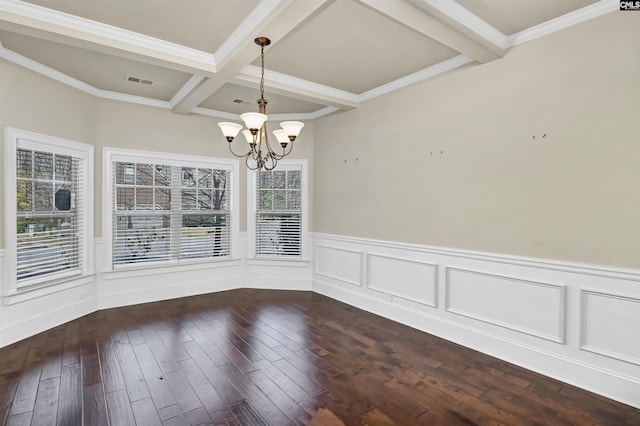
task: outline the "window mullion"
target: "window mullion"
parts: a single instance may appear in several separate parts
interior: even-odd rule
[[[181,181],[181,167],[177,166],[171,166],[171,184],[170,189],[171,197],[170,206],[171,210],[170,215],[170,241],[171,259],[174,261],[178,261],[180,257],[180,252],[182,236],[182,204]]]

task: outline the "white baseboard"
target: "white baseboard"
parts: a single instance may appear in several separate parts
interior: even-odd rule
[[[84,300],[58,305],[51,309],[40,311],[33,315],[23,316],[16,320],[3,325],[0,329],[0,347],[4,347],[21,340],[27,337],[32,336],[96,311],[96,302],[94,298],[89,298]]]
[[[105,292],[101,294],[98,299],[98,309],[106,309],[160,301],[205,294],[241,288],[243,281],[240,279],[226,279],[224,280],[211,280],[196,282],[191,282],[187,284],[163,285],[151,288],[135,288],[113,292]]]
[[[311,281],[308,279],[276,278],[263,278],[257,279],[248,279],[243,288],[259,289],[282,290],[311,291],[312,289]]]
[[[314,258],[313,291],[420,330],[432,334],[562,381],[636,407],[640,409],[640,347],[637,343],[637,327],[640,322],[640,271],[465,251],[322,234],[313,234]]]

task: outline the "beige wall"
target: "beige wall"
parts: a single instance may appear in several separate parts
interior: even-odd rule
[[[369,101],[357,109],[316,120],[315,137],[315,232],[320,232],[507,254],[640,268],[640,145],[638,122],[640,111],[640,26],[634,13],[613,13],[510,49],[504,58],[487,64],[469,66]]]
[[[356,110],[331,115],[308,124],[296,145],[296,157],[312,159],[311,231],[510,254],[640,268],[640,160],[636,121],[640,113],[640,43],[640,28],[633,13],[612,13],[605,16],[515,47],[502,59],[487,64],[469,66],[369,101]],[[110,146],[228,157],[215,119],[199,116],[181,116],[162,109],[98,99],[0,59],[0,124],[94,144],[96,175],[96,237],[101,235],[102,147]],[[241,169],[241,229],[246,229],[245,216],[245,169]],[[0,247],[4,247],[4,227],[0,225]],[[4,192],[4,171],[0,173],[0,192]],[[0,224],[5,211],[0,209]]]
[[[217,125],[217,119],[198,115],[175,115],[169,110],[97,98],[28,70],[0,58],[0,125],[3,131],[6,126],[32,131],[94,145],[95,217],[94,225],[96,238],[102,236],[102,147],[114,147],[230,158],[226,142]],[[313,123],[308,122],[300,137],[296,141],[292,158],[307,158],[312,171],[313,145]],[[240,178],[240,229],[246,231],[246,169],[241,159]],[[0,196],[4,203],[4,147],[0,152]],[[4,248],[4,207],[0,211],[0,248]]]
[[[63,138],[93,145],[95,138],[95,127],[96,119],[95,102],[93,97],[23,68],[0,58],[0,125],[1,131],[0,138],[3,142],[0,152],[0,197],[2,204],[0,211],[0,247],[5,247],[4,241],[4,216],[5,204],[4,191],[5,185],[4,174],[4,127],[12,127]]]

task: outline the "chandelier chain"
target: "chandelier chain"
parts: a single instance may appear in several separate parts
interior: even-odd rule
[[[264,99],[264,75],[265,71],[264,56],[264,45],[262,45],[261,48],[261,72],[260,89],[260,93],[261,99]]]

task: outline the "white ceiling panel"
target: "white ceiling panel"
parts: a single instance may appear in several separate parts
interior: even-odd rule
[[[573,11],[597,2],[597,0],[455,0],[461,5],[506,35],[510,35]]]
[[[265,50],[267,69],[355,93],[361,93],[455,56],[457,52],[442,45],[425,36],[354,1],[342,0],[332,4],[300,28],[291,33],[284,39]],[[253,65],[260,65],[257,60]]]
[[[139,33],[207,52],[212,53],[222,44],[259,2],[259,0],[26,0],[31,3],[70,14]]]

